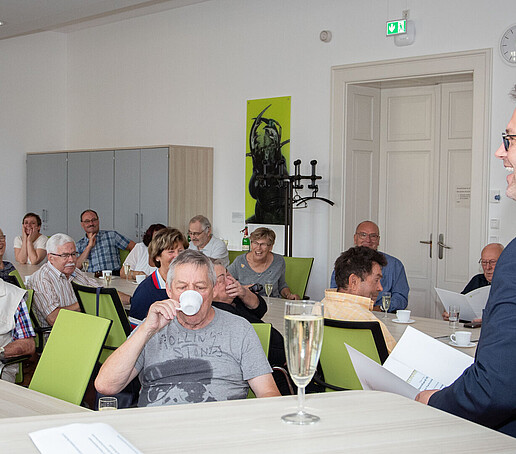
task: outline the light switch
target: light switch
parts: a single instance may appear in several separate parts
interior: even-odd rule
[[[500,219],[496,218],[491,218],[490,221],[490,228],[493,229],[499,229],[500,227]]]

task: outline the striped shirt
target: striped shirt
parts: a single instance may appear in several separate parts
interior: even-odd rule
[[[323,299],[324,309],[324,314],[325,318],[349,321],[378,321],[380,325],[386,344],[389,354],[397,343],[382,321],[375,317],[371,310],[373,306],[373,302],[370,298],[339,292],[334,289],[325,291],[325,298]]]
[[[68,277],[55,268],[54,266],[47,262],[36,272],[29,278],[28,287],[34,289],[34,298],[33,303],[34,313],[43,327],[49,326],[46,320],[48,315],[58,308],[67,307],[77,302],[77,298],[72,287],[71,282],[73,281],[79,284],[92,287],[100,287],[95,279],[89,277],[84,273],[76,268],[74,273]]]

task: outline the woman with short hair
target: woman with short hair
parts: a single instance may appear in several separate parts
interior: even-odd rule
[[[264,289],[266,284],[272,284],[272,289],[271,296],[276,297],[280,297],[293,300],[301,297],[291,292],[285,280],[285,261],[283,256],[273,253],[272,251],[276,236],[274,231],[265,227],[261,227],[253,231],[250,236],[251,244],[251,251],[245,254],[238,256],[228,268],[232,276],[245,286],[250,286],[256,284],[261,284],[264,288],[258,293],[262,296],[266,294]]]
[[[152,239],[148,247],[149,257],[150,262],[155,264],[158,269],[150,275],[138,286],[131,299],[131,303],[130,316],[142,321],[147,315],[150,306],[156,301],[167,299],[166,286],[167,273],[171,262],[175,258],[184,250],[188,248],[189,244],[186,238],[178,229],[168,227],[157,232]]]

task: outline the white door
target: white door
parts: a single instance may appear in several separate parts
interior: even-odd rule
[[[470,215],[469,199],[471,188],[471,148],[472,96],[471,83],[454,83],[433,86],[389,89],[382,90],[381,99],[379,206],[379,222],[381,233],[380,249],[397,257],[404,263],[410,287],[409,306],[415,315],[429,317],[438,316],[443,307],[436,303],[435,286],[460,291],[468,280]]]

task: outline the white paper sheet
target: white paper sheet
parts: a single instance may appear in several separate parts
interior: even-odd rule
[[[34,444],[42,454],[67,454],[71,453],[82,454],[142,454],[142,452],[136,448],[117,432],[117,431],[107,424],[101,423],[96,423],[92,424],[72,424],[33,432],[29,434]]]
[[[490,290],[490,286],[486,286],[474,290],[464,295],[462,294],[443,289],[435,288],[436,291],[446,311],[448,311],[450,305],[460,305],[460,319],[470,321],[477,318],[482,318],[482,312],[487,302]]]
[[[409,325],[382,367],[351,347],[346,345],[358,377],[364,389],[368,389],[392,392],[412,398],[420,391],[428,389],[440,389],[453,383],[474,360],[471,356],[465,354],[423,333]]]

